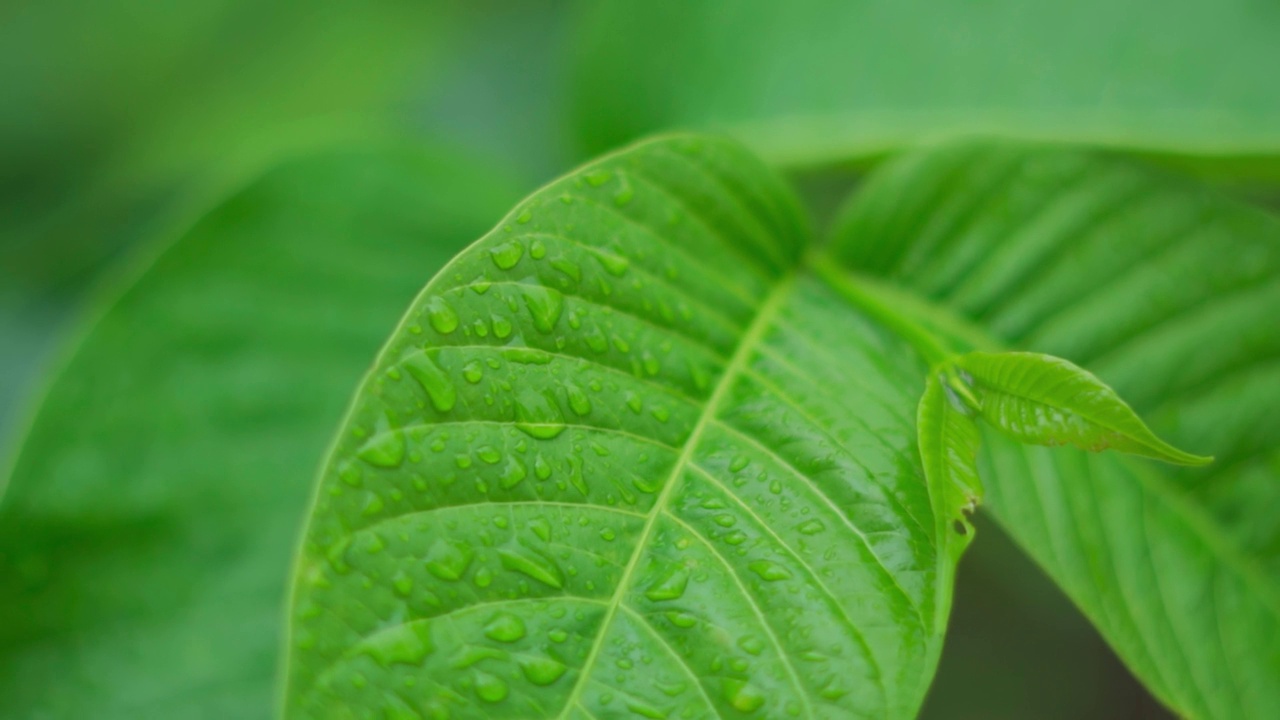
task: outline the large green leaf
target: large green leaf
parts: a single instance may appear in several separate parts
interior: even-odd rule
[[[579,135],[596,151],[645,132],[673,126],[729,128],[770,159],[795,163],[828,162],[882,153],[918,141],[970,134],[1079,141],[1198,156],[1267,156],[1274,167],[1280,152],[1280,94],[1275,91],[1274,67],[1280,66],[1280,11],[1272,5],[1246,0],[1180,2],[1088,0],[1066,3],[869,0],[741,0],[737,2],[590,3],[583,20],[584,35],[577,72]]]
[[[972,144],[909,155],[878,172],[840,223],[833,252],[858,270],[914,291],[938,303],[932,310],[910,309],[919,324],[958,338],[956,313],[981,325],[1003,344],[1061,355],[1097,372],[1173,443],[1212,452],[1218,460],[1209,468],[1180,469],[1074,451],[1023,448],[989,432],[984,473],[990,506],[999,520],[1078,604],[1154,693],[1182,715],[1198,718],[1270,718],[1280,716],[1280,579],[1280,453],[1280,336],[1274,324],[1280,309],[1280,220],[1123,160],[1075,150]],[[957,346],[989,343],[970,331]]]
[[[799,261],[808,236],[791,195],[765,168],[725,141],[676,136],[647,142],[594,163],[538,191],[428,283],[361,388],[324,469],[297,570],[285,705],[288,718],[380,716],[413,718],[770,717],[913,717],[932,676],[951,598],[953,528],[936,521],[916,448],[914,418],[926,371],[905,343],[861,314]]]
[[[342,410],[343,399],[423,275],[437,269],[512,199],[505,182],[462,162],[403,147],[336,153],[286,164],[225,201],[157,257],[93,324],[54,379],[20,453],[0,519],[0,716],[18,718],[268,718],[288,568],[316,460]]]

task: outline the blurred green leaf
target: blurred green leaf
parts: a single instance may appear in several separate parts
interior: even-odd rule
[[[1091,368],[1175,443],[1213,449],[1219,460],[1209,468],[1177,469],[1063,449],[1025,448],[998,434],[987,433],[982,473],[994,515],[1076,602],[1155,695],[1187,718],[1272,718],[1280,714],[1280,615],[1280,459],[1274,449],[1280,440],[1280,335],[1274,330],[1280,297],[1280,219],[1124,160],[1082,151],[970,143],[909,155],[879,171],[855,200],[837,234],[833,250],[846,263],[934,300],[936,317],[951,310],[988,329],[1005,344],[1058,354]],[[947,323],[921,316],[941,329]]]
[[[128,718],[264,718],[271,715],[285,580],[315,466],[351,386],[413,292],[515,197],[506,181],[460,159],[394,144],[365,151],[334,152],[284,164],[230,197],[157,255],[91,326],[54,380],[20,451],[0,513],[0,657],[0,715],[7,717]]]
[[[738,145],[715,139],[670,135],[636,145],[581,168],[532,195],[431,281],[359,392],[324,469],[297,571],[286,714],[290,718],[365,716],[510,718],[671,717],[913,717],[921,704],[940,651],[960,544],[949,522],[936,523],[911,428],[925,370],[905,343],[868,321],[800,260],[810,236],[787,188]]]
[[[898,0],[746,0],[735,2],[584,3],[576,91],[577,132],[589,149],[599,151],[646,132],[671,127],[728,129],[771,160],[789,164],[825,163],[880,154],[922,141],[973,134],[1010,138],[1066,140],[1230,161],[1243,171],[1258,157],[1274,170],[1280,162],[1280,93],[1276,92],[1275,69],[1280,63],[1280,5],[1244,0],[1178,2],[1089,0],[1059,3]]]

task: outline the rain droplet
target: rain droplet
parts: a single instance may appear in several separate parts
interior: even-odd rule
[[[485,635],[493,640],[505,643],[513,643],[523,638],[527,632],[524,622],[516,615],[504,612],[496,615],[485,625]]]
[[[577,414],[581,416],[587,416],[592,410],[592,405],[586,393],[579,387],[571,383],[566,383],[566,392],[570,408]]]
[[[460,540],[447,540],[439,537],[429,548],[425,557],[425,566],[430,573],[440,579],[452,581],[459,579],[471,564],[473,557],[473,552],[468,544]]]
[[[493,329],[494,335],[500,339],[504,339],[510,336],[513,330],[512,322],[504,316],[495,314],[492,318]]]
[[[813,535],[822,532],[825,528],[824,524],[819,520],[815,519],[811,519],[803,523],[797,528],[800,533],[807,535]]]
[[[551,658],[528,658],[520,662],[521,671],[529,682],[535,685],[542,686],[551,685],[564,675],[567,669],[565,665]]]
[[[545,480],[551,476],[552,469],[549,463],[540,454],[535,457],[534,467],[535,476],[540,480]]]
[[[675,626],[681,628],[691,628],[698,624],[697,617],[689,613],[681,611],[670,611],[665,613],[665,617]]]
[[[411,622],[388,628],[369,637],[362,644],[361,651],[373,658],[375,662],[384,667],[394,664],[419,665],[432,650],[428,621]]]
[[[523,245],[518,241],[513,240],[496,246],[490,250],[491,257],[495,265],[500,269],[507,270],[515,266],[519,261],[523,255],[524,249]]]
[[[503,548],[496,550],[502,565],[505,569],[521,573],[531,578],[554,588],[561,589],[564,581],[563,576],[558,566],[551,560],[526,548],[515,550]]]
[[[744,681],[730,678],[723,682],[724,696],[731,706],[742,712],[751,712],[758,709],[764,705],[766,698],[760,690]]]
[[[426,305],[430,325],[441,334],[449,334],[456,330],[459,324],[459,316],[443,297],[437,295],[429,298]]]
[[[552,333],[563,311],[564,301],[563,295],[556,289],[540,285],[522,285],[525,305],[537,330],[545,334]]]
[[[474,686],[477,696],[482,700],[489,703],[497,703],[502,701],[507,697],[509,690],[505,682],[495,676],[481,672],[476,675]]]
[[[530,257],[536,260],[542,259],[546,254],[546,247],[540,239],[534,239],[530,245]]]
[[[598,251],[595,257],[603,268],[610,274],[617,277],[624,275],[630,266],[630,260],[625,257],[602,251]]]
[[[748,568],[766,581],[779,581],[791,578],[791,573],[784,567],[773,562],[765,560],[759,560],[748,563]]]
[[[487,445],[483,445],[475,449],[476,455],[479,459],[488,464],[496,464],[501,460],[502,456],[501,452],[492,446]]]
[[[689,574],[683,566],[676,566],[669,569],[655,580],[644,593],[649,600],[656,601],[674,600],[683,596],[689,582]]]
[[[555,401],[543,394],[528,389],[515,400],[516,427],[530,436],[539,439],[551,439],[561,434],[565,428],[564,416],[559,406]]]
[[[456,405],[457,395],[456,389],[450,377],[435,361],[431,356],[424,352],[419,352],[408,356],[402,363],[411,376],[420,384],[427,393],[433,406],[437,411],[446,412],[450,410]]]
[[[564,258],[551,261],[550,266],[570,277],[576,282],[581,281],[581,268],[577,263]]]
[[[500,479],[499,485],[504,489],[509,489],[514,487],[520,483],[527,475],[527,470],[525,465],[518,457],[510,457]]]
[[[545,518],[536,518],[529,522],[529,526],[535,534],[540,539],[545,542],[549,542],[551,535],[551,527],[549,521]]]
[[[463,375],[467,382],[474,384],[479,383],[483,377],[483,364],[477,359],[472,359],[463,365]]]
[[[766,646],[764,640],[758,636],[752,635],[746,635],[739,639],[738,643],[739,647],[749,654],[757,656],[761,654]]]
[[[397,467],[403,462],[406,451],[406,440],[402,431],[396,430],[386,430],[375,435],[356,453],[359,458],[373,465],[381,467]]]
[[[396,572],[392,579],[392,584],[394,589],[397,594],[403,597],[407,597],[411,594],[414,583],[413,579],[402,569]]]
[[[746,468],[750,461],[745,455],[737,455],[731,462],[728,469],[732,472],[737,472]]]

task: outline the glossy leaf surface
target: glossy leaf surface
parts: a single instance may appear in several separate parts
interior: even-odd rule
[[[583,23],[585,34],[578,71],[579,131],[591,149],[602,150],[637,135],[668,127],[712,127],[732,130],[770,160],[799,163],[826,163],[899,149],[921,141],[972,135],[1087,142],[1198,156],[1266,156],[1273,164],[1280,153],[1280,93],[1276,93],[1273,68],[1280,66],[1280,14],[1275,7],[1246,0],[1178,2],[1088,0],[1031,7],[1020,1],[828,0],[743,0],[731,3],[691,2],[593,3]]]
[[[1025,443],[1049,446],[1070,445],[1094,452],[1110,449],[1183,465],[1205,465],[1213,459],[1184,452],[1159,439],[1112,389],[1091,373],[1061,358],[1030,352],[971,352],[955,359],[955,365],[971,379],[981,406],[980,416],[994,427]]]
[[[315,465],[341,412],[344,398],[422,277],[439,267],[515,196],[503,179],[461,161],[398,146],[382,149],[334,153],[284,164],[228,199],[147,264],[91,325],[50,386],[20,453],[0,513],[0,715],[6,718],[270,718],[286,580]]]
[[[1192,718],[1271,718],[1280,712],[1280,523],[1273,508],[1280,507],[1280,414],[1280,337],[1273,320],[1280,311],[1280,224],[1275,217],[1123,160],[1082,151],[968,143],[908,156],[882,169],[858,197],[839,226],[833,249],[848,265],[934,300],[936,307],[919,321],[941,329],[962,317],[985,328],[1003,344],[1059,355],[1088,368],[1119,392],[1170,442],[1212,452],[1218,459],[1210,467],[1181,469],[1064,449],[1025,448],[995,433],[985,433],[982,471],[992,512],[1084,611],[1153,693],[1181,714]]]
[[[808,234],[787,188],[737,146],[718,140],[676,136],[643,143],[587,166],[531,196],[430,282],[390,341],[357,396],[321,478],[296,577],[286,707],[288,718],[360,716],[477,718],[730,717],[913,717],[932,676],[949,599],[953,556],[943,552],[917,450],[913,419],[925,371],[905,343],[864,318],[798,262]]]

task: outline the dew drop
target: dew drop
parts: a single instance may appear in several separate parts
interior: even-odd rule
[[[510,336],[513,330],[512,323],[504,316],[495,314],[492,318],[492,322],[494,335],[500,339],[505,339]]]
[[[473,557],[473,552],[468,544],[460,540],[450,540],[439,538],[429,548],[425,557],[425,566],[432,575],[443,580],[453,581],[459,579],[471,564]]]
[[[551,267],[563,273],[577,282],[581,281],[582,274],[580,265],[573,261],[564,258],[551,261]]]
[[[524,246],[518,241],[513,240],[496,246],[490,250],[491,257],[495,265],[500,269],[507,270],[515,266],[524,254]]]
[[[791,573],[784,567],[773,562],[765,560],[758,560],[747,564],[749,569],[763,579],[767,581],[779,581],[791,578]]]
[[[372,465],[390,468],[399,466],[403,462],[406,452],[406,440],[402,431],[396,430],[384,430],[374,436],[357,451],[357,457]]]
[[[723,684],[724,690],[724,696],[731,706],[742,712],[751,712],[763,706],[766,698],[760,690],[744,681],[736,679],[726,679]]]
[[[515,400],[516,428],[537,439],[551,439],[561,434],[565,428],[565,420],[558,404],[544,394],[527,389]]]
[[[529,313],[535,328],[540,332],[547,334],[553,331],[563,311],[564,301],[563,295],[556,289],[540,285],[523,285],[522,289],[525,306]]]
[[[501,452],[495,448],[488,445],[483,445],[475,449],[475,453],[478,458],[487,464],[496,464],[501,460],[502,456]]]
[[[813,535],[822,532],[825,528],[824,524],[819,520],[815,519],[811,519],[803,523],[797,528],[800,533],[807,535]]]
[[[395,664],[419,665],[432,650],[428,621],[420,621],[402,624],[388,628],[369,637],[362,643],[361,651],[373,658],[375,662],[384,667]]]
[[[739,639],[738,646],[746,652],[754,656],[760,655],[764,650],[766,646],[765,641],[758,636],[752,635],[746,635]]]
[[[643,399],[639,394],[632,391],[627,391],[625,398],[626,405],[631,411],[637,414],[641,413],[643,409]]]
[[[511,549],[504,548],[496,550],[502,565],[505,569],[523,574],[537,581],[557,589],[563,588],[564,579],[560,568],[551,560],[527,548]]]
[[[544,258],[547,251],[545,246],[540,239],[534,239],[530,245],[530,257],[537,260]]]
[[[392,579],[392,585],[395,592],[402,597],[407,597],[412,593],[414,582],[412,578],[402,569],[396,572]]]
[[[457,397],[456,389],[450,377],[435,361],[431,356],[424,352],[419,352],[408,356],[402,363],[409,373],[426,391],[433,407],[440,412],[447,412],[456,405]]]
[[[677,627],[687,629],[695,626],[699,623],[697,617],[689,613],[681,611],[667,611],[664,615],[671,623]]]
[[[552,469],[549,463],[545,460],[541,454],[539,454],[535,457],[534,466],[534,473],[538,480],[545,480],[551,476]]]
[[[572,410],[580,416],[587,416],[592,410],[592,405],[586,393],[579,387],[571,383],[566,383],[566,391],[569,405]]]
[[[436,295],[429,298],[426,304],[426,308],[430,325],[438,332],[442,334],[449,334],[456,330],[459,324],[459,316],[443,297]]]
[[[513,643],[523,638],[526,633],[526,628],[522,619],[511,613],[503,612],[493,616],[485,626],[485,635],[493,640],[505,643]]]
[[[520,662],[521,671],[527,680],[534,685],[543,686],[551,685],[564,675],[567,670],[565,665],[553,659],[545,658],[528,658]]]
[[[463,369],[463,376],[466,381],[473,384],[479,383],[483,377],[483,364],[477,359],[473,359],[464,364]]]
[[[649,600],[656,601],[674,600],[682,597],[687,587],[689,579],[689,574],[683,566],[676,566],[669,569],[655,580],[644,593]]]
[[[529,526],[537,537],[545,542],[549,542],[551,537],[551,526],[549,522],[546,518],[536,518],[529,522]]]
[[[474,685],[476,695],[482,700],[489,703],[497,703],[502,701],[507,697],[509,690],[505,682],[497,677],[489,674],[481,672],[477,673]]]
[[[514,487],[520,483],[527,475],[527,470],[525,464],[518,458],[513,456],[509,458],[504,470],[500,478],[499,485],[504,489],[509,489]]]
[[[737,455],[731,462],[728,469],[732,472],[737,472],[746,468],[750,461],[745,455]]]
[[[625,257],[606,252],[600,251],[595,256],[602,267],[610,274],[616,277],[620,277],[624,275],[631,265],[630,260]]]

